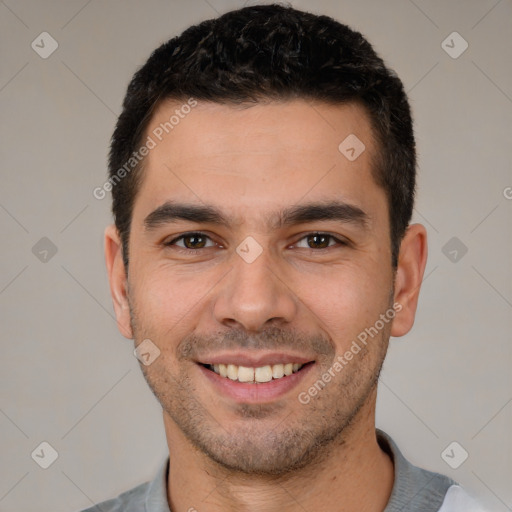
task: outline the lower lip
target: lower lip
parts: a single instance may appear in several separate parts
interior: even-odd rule
[[[309,363],[297,372],[279,379],[274,379],[268,382],[262,383],[243,383],[223,377],[201,365],[197,365],[203,374],[222,394],[227,396],[240,403],[261,403],[270,402],[283,396],[304,380],[314,363]]]

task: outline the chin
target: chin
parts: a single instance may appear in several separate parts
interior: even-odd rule
[[[295,425],[293,429],[277,430],[281,425],[275,422],[269,427],[265,421],[261,428],[242,426],[235,433],[232,428],[229,433],[220,426],[218,433],[208,432],[189,432],[187,437],[202,454],[206,456],[217,465],[231,473],[274,478],[294,473],[306,467],[310,470],[312,466],[320,464],[332,449],[333,444],[342,437],[343,425],[334,430],[324,431],[319,424],[313,429],[311,424],[306,430],[303,424]]]

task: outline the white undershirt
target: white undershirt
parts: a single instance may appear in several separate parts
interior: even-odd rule
[[[438,512],[489,512],[476,502],[463,488],[458,485],[452,485],[448,490],[442,505]]]

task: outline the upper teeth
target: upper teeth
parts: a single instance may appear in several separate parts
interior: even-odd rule
[[[233,365],[234,364],[215,364],[210,366],[216,373],[223,377],[226,377],[232,380],[236,380],[240,382],[257,382],[262,383],[271,381],[273,378],[278,379],[292,374],[300,369],[304,365],[297,363],[288,363],[286,364],[282,364],[268,365],[256,368]]]

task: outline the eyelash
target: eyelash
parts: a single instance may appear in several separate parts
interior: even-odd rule
[[[170,241],[163,244],[164,246],[169,247],[174,246],[178,252],[189,255],[198,253],[212,247],[208,247],[196,249],[191,249],[174,245],[179,241],[189,237],[198,236],[205,238],[213,242],[210,236],[202,232],[195,231],[185,233],[177,237]],[[349,243],[336,237],[329,233],[315,231],[308,233],[295,242],[294,245],[303,240],[311,236],[323,236],[328,237],[336,242],[336,245],[329,245],[325,248],[304,248],[316,252],[325,251],[329,249],[333,249],[337,246],[347,246]]]

